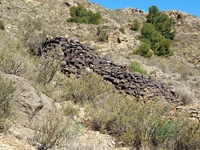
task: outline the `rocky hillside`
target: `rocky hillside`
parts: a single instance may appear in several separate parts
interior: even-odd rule
[[[137,49],[141,42],[137,39],[141,32],[131,30],[134,19],[138,19],[142,25],[146,20],[147,12],[133,8],[110,10],[86,0],[0,0],[0,76],[12,82],[16,89],[11,103],[14,109],[3,126],[0,115],[0,130],[6,130],[0,134],[0,150],[20,149],[40,149],[44,140],[38,127],[43,122],[57,120],[57,126],[63,127],[62,122],[67,122],[67,128],[65,142],[59,141],[54,149],[126,149],[151,148],[152,142],[156,148],[175,149],[180,145],[187,149],[188,145],[198,149],[199,127],[190,120],[197,121],[200,117],[198,112],[200,107],[200,18],[175,10],[170,10],[164,12],[174,19],[173,29],[176,35],[171,47],[175,55],[168,58],[155,56],[148,58],[133,54],[133,50]],[[86,9],[101,13],[106,23],[97,25],[70,23],[66,20],[70,18],[70,7],[83,5]],[[151,136],[146,142],[142,135],[145,128],[145,134],[152,135],[148,132],[153,119],[160,121],[156,128],[163,129],[170,127],[177,126],[177,133],[181,144],[173,143],[174,139],[165,143]],[[137,61],[148,73],[147,77],[138,73],[130,72],[127,68],[133,61]],[[174,102],[176,106],[157,102],[151,100],[158,96],[163,96],[168,102]],[[122,92],[131,95],[131,103],[124,96],[114,93],[113,85]],[[82,70],[92,71],[102,76],[91,75],[80,77]],[[134,99],[140,98],[145,102],[149,100],[146,107],[142,104],[132,103]],[[194,128],[196,132],[194,138],[184,139]],[[50,57],[52,50],[58,52],[59,57],[55,56]],[[189,113],[190,121],[182,122]],[[175,119],[180,113],[186,115],[182,118]],[[170,143],[177,145],[177,147],[168,147]],[[181,100],[186,100],[187,104],[183,106]],[[128,130],[130,126],[134,126],[133,130]],[[43,124],[45,130],[48,125]],[[171,122],[170,118],[177,121]],[[80,79],[74,79],[75,75]],[[55,115],[58,118],[50,118]],[[138,143],[136,139],[142,140]],[[151,117],[148,116],[151,111]]]

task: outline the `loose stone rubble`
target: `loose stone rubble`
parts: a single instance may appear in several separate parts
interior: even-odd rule
[[[60,55],[62,72],[69,76],[76,76],[77,78],[81,76],[81,72],[86,70],[86,68],[89,68],[104,78],[104,80],[111,82],[118,90],[123,91],[127,94],[132,96],[133,98],[137,98],[145,101],[153,99],[156,97],[163,97],[169,102],[174,103],[178,106],[182,105],[182,102],[178,93],[177,93],[170,88],[164,86],[153,78],[149,76],[150,77],[146,77],[138,73],[130,72],[126,66],[118,65],[113,62],[108,60],[104,57],[96,53],[92,47],[82,44],[78,41],[71,40],[70,38],[57,37],[55,38],[47,38],[46,42],[44,43],[40,53],[42,56],[47,57],[48,55],[47,51],[57,51]]]

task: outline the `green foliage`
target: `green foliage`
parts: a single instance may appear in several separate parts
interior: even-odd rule
[[[154,48],[154,53],[159,56],[165,56],[170,55],[168,56],[173,55],[173,51],[172,53],[169,48],[170,48],[171,42],[171,40],[167,39],[162,39],[164,40],[159,41],[161,42],[155,43]]]
[[[0,21],[0,30],[5,30],[4,22],[1,20]]]
[[[151,6],[153,7],[149,7],[149,14],[147,16],[147,23],[149,23],[154,24],[157,17],[160,13],[158,8],[155,6]]]
[[[67,20],[68,22],[83,23],[90,24],[94,24],[96,25],[104,22],[104,20],[101,15],[100,12],[94,13],[91,11],[87,11],[87,9],[82,6],[78,6],[80,7],[72,7],[70,8],[70,12],[71,18]]]
[[[132,30],[137,31],[140,29],[140,23],[138,19],[134,19],[133,23],[133,27]]]
[[[166,38],[173,40],[175,35],[175,32],[171,32],[171,28],[173,24],[173,20],[172,18],[168,18],[170,17],[166,14],[161,13],[156,19],[156,22],[154,24],[155,29],[162,35]]]
[[[11,102],[14,95],[13,94],[15,90],[15,87],[14,87],[12,82],[6,79],[1,76],[0,77],[0,132],[5,131],[6,129],[6,119],[10,116],[11,108]]]
[[[128,67],[130,71],[134,72],[138,72],[142,74],[147,75],[147,70],[144,70],[141,66],[137,61],[133,61]]]
[[[138,49],[136,50],[136,54],[140,54],[140,55],[145,57],[148,58],[152,57],[153,54],[150,50],[151,46],[150,45],[146,43],[142,43]]]
[[[161,13],[156,6],[153,6],[149,8],[149,13],[147,16],[147,21],[143,26],[141,30],[141,35],[140,39],[141,41],[150,45],[152,50],[153,50],[155,55],[162,56],[172,56],[173,54],[174,53],[170,50],[171,40],[173,40],[176,33],[171,31],[171,28],[173,24],[173,19],[168,17],[168,15]],[[143,56],[146,56],[147,50],[141,50],[141,47],[145,46],[143,45],[139,48],[138,53],[139,54]]]
[[[149,14],[147,16],[147,23],[151,23],[154,27],[156,30],[157,31],[166,38],[173,40],[175,35],[175,32],[170,31],[172,30],[171,28],[174,22],[172,18],[169,18],[169,16],[167,14],[161,13],[157,7],[155,6],[151,6],[153,7],[149,7]]]

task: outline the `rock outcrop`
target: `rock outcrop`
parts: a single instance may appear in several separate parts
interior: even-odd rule
[[[116,89],[123,91],[129,95],[132,95],[133,97],[141,99],[145,101],[146,100],[152,99],[158,96],[160,97],[164,97],[168,102],[172,102],[178,104],[176,105],[181,105],[182,103],[178,93],[169,88],[164,86],[151,77],[146,77],[138,73],[130,72],[126,66],[118,65],[113,62],[108,60],[104,57],[96,53],[93,48],[86,45],[82,44],[78,41],[74,41],[68,38],[57,37],[53,39],[48,37],[45,43],[44,43],[42,48],[41,53],[44,57],[47,57],[47,52],[52,50],[57,51],[62,50],[63,54],[60,56],[62,60],[61,67],[62,65],[62,72],[69,76],[73,74],[73,76],[79,77],[81,76],[81,72],[88,68],[92,69],[95,72],[100,75],[106,80],[110,82],[115,85]]]

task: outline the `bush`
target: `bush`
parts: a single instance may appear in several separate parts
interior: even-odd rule
[[[0,70],[8,74],[23,75],[25,74],[28,68],[28,63],[26,62],[30,61],[28,59],[29,56],[26,51],[27,51],[21,42],[18,41],[12,38],[4,31],[0,31],[0,38],[2,39],[0,42],[1,47],[0,48]]]
[[[74,80],[70,79],[66,80],[61,80],[59,85],[63,90],[62,100],[71,100],[79,104],[83,104],[86,109],[86,118],[89,118],[85,122],[85,124],[90,126],[95,130],[110,134],[116,137],[120,140],[129,145],[139,149],[141,147],[145,145],[153,149],[188,149],[191,145],[191,149],[195,149],[199,147],[199,141],[198,143],[200,129],[199,125],[189,119],[187,115],[183,114],[183,116],[177,114],[174,118],[168,116],[172,106],[169,104],[159,100],[155,100],[151,102],[141,103],[143,102],[138,102],[125,98],[125,95],[120,95],[114,92],[114,86],[104,81],[100,76],[90,73],[84,73],[82,77]],[[71,113],[71,108],[66,111]]]
[[[137,31],[140,29],[140,21],[139,23],[138,19],[134,19],[133,23],[133,27],[132,30]]]
[[[198,140],[200,136],[200,126],[198,123],[191,121],[187,115],[182,116],[178,115],[177,117],[173,118],[169,118],[168,116],[171,106],[165,103],[158,100],[154,102],[149,102],[145,104],[139,102],[129,100],[115,94],[109,94],[112,96],[104,98],[104,101],[97,101],[87,106],[87,114],[93,118],[87,122],[93,129],[108,133],[118,137],[122,141],[131,146],[135,147],[139,149],[143,146],[148,147],[151,149],[194,149],[199,148],[200,144]]]
[[[78,115],[79,110],[72,102],[68,101],[67,102],[63,107],[63,111],[65,116],[71,116]]]
[[[6,128],[6,121],[9,116],[10,116],[11,108],[11,102],[14,95],[15,87],[14,87],[12,82],[6,79],[1,76],[0,77],[0,132],[1,132],[6,130],[5,126]]]
[[[82,6],[78,6],[80,7],[72,7],[70,8],[70,12],[71,18],[67,20],[68,22],[83,23],[90,24],[94,24],[96,25],[104,22],[104,21],[100,13],[101,12],[94,13],[91,11],[87,11],[87,9]]]
[[[142,74],[147,75],[147,70],[144,70],[141,66],[137,61],[133,61],[129,66],[130,67],[128,67],[130,71],[134,72],[138,72]]]
[[[26,17],[23,21],[19,22],[19,36],[18,34],[19,39],[23,42],[24,46],[26,46],[31,54],[37,54],[38,56],[39,49],[40,49],[43,42],[45,41],[46,37],[46,31],[43,30],[43,27],[41,19],[39,18]]]
[[[62,114],[56,112],[48,115],[44,121],[40,124],[35,125],[35,132],[33,142],[37,145],[38,149],[39,150],[46,150],[52,148],[57,144],[58,144],[63,141],[66,136],[67,136],[66,134],[67,124],[63,122]]]
[[[0,60],[1,58],[0,66],[0,70],[1,70],[6,73],[9,74],[22,75],[26,72],[26,68],[24,63],[26,59],[24,55],[24,57],[19,55],[20,54],[14,53],[4,53],[3,51],[3,54],[0,52],[2,54]]]
[[[125,31],[123,27],[120,27],[119,30],[121,33],[125,34]]]
[[[47,59],[41,57],[39,60],[39,62],[36,62],[37,73],[36,74],[35,81],[44,86],[51,82],[57,71],[59,71],[60,67],[59,61],[55,58],[54,57],[50,57],[46,58]]]
[[[173,54],[169,52],[171,52],[170,48],[171,42],[171,40],[167,39],[162,39],[164,40],[159,41],[161,42],[155,43],[154,48],[154,53],[159,56],[168,56]]]
[[[63,84],[63,89],[65,89],[65,91],[62,96],[62,99],[65,100],[70,100],[74,102],[75,103],[82,103],[82,104],[87,101],[89,101],[93,102],[100,99],[104,99],[104,94],[108,91],[112,91],[113,89],[113,85],[106,85],[104,80],[99,76],[98,75],[89,73],[90,74],[84,73],[83,73],[81,77],[79,79],[75,80],[66,80],[64,86]]]
[[[0,20],[0,30],[5,30],[5,27],[3,21]]]
[[[148,58],[152,57],[153,54],[150,50],[151,46],[150,45],[146,43],[142,43],[136,51],[136,54],[140,54],[140,55]]]

